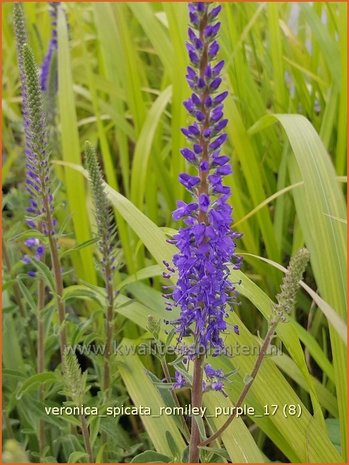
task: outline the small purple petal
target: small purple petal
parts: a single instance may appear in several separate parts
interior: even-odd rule
[[[224,129],[227,125],[228,123],[228,119],[223,119],[225,120],[221,120],[214,128],[214,131],[217,133]]]
[[[200,122],[204,121],[205,120],[205,116],[204,113],[200,112],[202,111],[197,111],[195,114],[196,119]]]
[[[200,178],[196,176],[192,176],[187,174],[188,173],[181,173],[179,176],[179,180],[184,187],[185,187],[190,190],[191,190],[200,182]]]
[[[208,196],[209,195],[203,194],[202,193],[199,197],[199,206],[201,211],[206,212],[207,212],[208,208],[210,204],[210,200]]]
[[[212,74],[214,75],[218,75],[224,66],[225,63],[224,60],[221,60],[220,62],[216,64],[216,65],[212,70]]]
[[[215,382],[211,384],[212,389],[216,391],[222,391],[223,387],[223,384],[220,380],[219,382]]]
[[[219,104],[227,97],[228,93],[228,91],[225,91],[223,92],[214,98],[213,103],[214,105],[218,105]]]
[[[37,246],[39,242],[40,241],[36,238],[31,238],[27,239],[24,243],[27,247],[31,248]]]
[[[201,101],[199,97],[195,94],[193,93],[191,97],[193,104],[199,106],[197,105],[201,105]]]
[[[221,4],[220,6],[219,4],[218,6],[212,9],[209,14],[209,17],[211,20],[216,18],[220,12],[222,8]]]
[[[193,30],[190,28],[188,28],[188,36],[192,43],[196,43],[195,42],[197,39],[197,37]]]
[[[201,162],[199,166],[200,171],[201,171],[205,172],[209,170],[209,162],[205,160]]]
[[[226,164],[226,165],[219,167],[216,171],[217,174],[222,175],[228,175],[232,173],[232,169],[230,165]]]
[[[30,262],[30,257],[28,255],[24,255],[22,259],[23,263],[27,265],[30,264],[31,260]]]
[[[189,51],[189,57],[191,62],[195,65],[197,65],[199,63],[199,59],[198,55],[194,52],[190,50]]]
[[[196,144],[193,145],[193,149],[196,155],[197,154],[201,154],[203,150],[204,149],[200,146],[202,145]]]
[[[217,77],[211,82],[210,87],[210,89],[215,90],[217,90],[220,85],[222,81],[223,80],[219,77]]]
[[[214,58],[217,54],[219,50],[219,44],[215,41],[209,46],[208,53],[208,54],[210,58]]]
[[[227,138],[227,134],[222,134],[212,142],[209,144],[209,148],[212,150],[216,150],[219,147],[225,142]]]
[[[190,162],[194,162],[196,159],[195,153],[193,153],[190,149],[186,148],[184,148],[180,150],[181,153],[186,160]]]

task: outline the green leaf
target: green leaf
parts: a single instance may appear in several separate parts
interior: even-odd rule
[[[30,259],[33,264],[38,271],[40,276],[42,277],[52,292],[55,293],[55,285],[52,271],[49,268],[46,264],[37,259],[33,257],[30,257]]]
[[[347,314],[346,233],[341,223],[333,221],[331,217],[346,218],[346,211],[344,197],[336,181],[336,174],[330,158],[321,140],[310,122],[301,115],[268,115],[261,119],[259,125],[271,125],[277,121],[281,123],[286,133],[295,156],[289,159],[289,168],[292,184],[304,180],[304,186],[293,191],[296,208],[306,245],[311,254],[311,263],[320,295],[338,314],[345,321]],[[345,344],[334,328],[330,324],[330,335],[340,420],[343,452],[346,448],[347,414],[347,379],[346,375],[347,359],[347,353]]]
[[[28,304],[30,308],[33,312],[35,314],[37,310],[37,306],[30,292],[26,286],[25,285],[21,277],[18,277],[17,282],[18,285],[23,296],[25,300]]]
[[[44,384],[48,382],[52,382],[53,383],[58,381],[58,379],[55,373],[49,372],[44,372],[42,373],[38,373],[34,375],[27,379],[24,383],[19,385],[16,396],[17,400],[20,400],[25,393],[35,388],[39,385],[40,385]]]
[[[94,239],[90,239],[69,249],[60,254],[60,257],[63,258],[63,257],[75,252],[79,251],[96,243],[99,240],[96,238],[92,238]]]
[[[130,463],[169,463],[173,460],[171,458],[165,455],[155,451],[149,450],[141,453],[137,455],[132,459]]]
[[[85,452],[79,451],[75,451],[70,454],[68,459],[68,463],[72,463],[85,462],[86,464],[86,459],[88,459],[88,454]]]
[[[64,289],[62,299],[63,301],[67,301],[73,299],[90,299],[96,301],[102,308],[105,304],[105,298],[103,294],[99,292],[96,292],[93,288],[83,285],[72,285]]]
[[[132,168],[131,179],[131,200],[138,208],[142,207],[146,182],[148,170],[148,163],[151,151],[153,139],[160,119],[172,95],[172,87],[170,86],[163,90],[153,104],[149,111],[137,141],[135,151]]]

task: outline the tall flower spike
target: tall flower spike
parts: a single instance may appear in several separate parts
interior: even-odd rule
[[[27,34],[22,3],[14,3],[13,15],[14,27],[16,39],[17,54],[19,69],[20,79],[21,83],[22,103],[22,110],[24,126],[25,136],[25,152],[28,156],[28,146],[30,138],[29,127],[28,111],[27,104],[27,92],[25,75],[24,58],[23,49],[24,45],[28,42]]]
[[[181,227],[172,240],[180,251],[173,257],[173,262],[178,272],[178,279],[172,294],[166,296],[171,298],[168,308],[179,307],[181,311],[179,319],[171,322],[177,330],[179,343],[188,335],[194,335],[194,345],[187,348],[187,354],[193,359],[205,354],[211,348],[216,355],[224,349],[222,334],[227,328],[227,308],[233,309],[235,289],[229,278],[229,263],[234,262],[235,268],[239,268],[240,260],[235,254],[235,239],[240,235],[230,229],[232,221],[232,209],[227,203],[231,189],[223,184],[223,177],[232,172],[229,157],[220,153],[227,136],[224,129],[228,123],[223,114],[223,102],[229,92],[218,92],[222,80],[220,75],[225,61],[215,61],[219,48],[216,38],[221,24],[215,20],[221,7],[214,7],[209,3],[200,2],[189,4],[189,12],[191,24],[188,30],[189,39],[186,45],[191,65],[187,69],[187,81],[192,91],[190,98],[183,103],[186,108],[195,121],[182,130],[190,145],[181,150],[183,157],[196,168],[197,174],[193,176],[186,173],[180,174],[179,180],[192,195],[192,200],[189,204],[179,201],[173,215],[174,220],[183,219],[187,227]]]
[[[24,44],[28,42],[26,28],[22,3],[14,3],[13,15],[14,27],[16,37],[17,53],[18,58],[21,81],[23,87],[24,73],[24,67],[23,48]]]
[[[291,259],[283,280],[281,287],[281,292],[276,297],[278,303],[273,305],[273,311],[272,322],[280,320],[286,322],[287,318],[295,308],[297,292],[300,285],[299,283],[302,278],[310,257],[310,252],[305,248],[301,248]]]
[[[43,61],[41,69],[40,82],[41,90],[46,91],[48,86],[49,77],[52,60],[53,56],[57,49],[57,22],[58,10],[62,2],[49,2],[49,10],[51,18],[51,25],[52,29],[51,36],[48,49]]]
[[[43,108],[43,103],[41,91],[39,86],[38,71],[33,55],[28,45],[24,43],[23,51],[26,91],[27,93],[26,100],[28,120],[28,128],[29,136],[27,142],[27,177],[26,182],[27,190],[31,196],[30,203],[28,210],[32,217],[27,222],[29,226],[36,227],[46,234],[50,235],[54,234],[53,227],[54,223],[53,216],[53,198],[50,185],[50,174],[49,159],[46,124]]]
[[[113,243],[116,233],[116,229],[112,217],[108,200],[105,192],[103,176],[97,159],[94,147],[89,142],[85,142],[85,147],[86,167],[88,171],[91,188],[93,196],[94,208],[98,232],[98,245],[102,258],[103,269],[106,271],[109,266],[107,280],[111,280],[115,259],[113,255]]]
[[[63,293],[63,281],[57,241],[54,230],[55,222],[53,215],[53,196],[51,192],[51,187],[47,133],[47,127],[43,109],[43,103],[42,94],[39,83],[39,73],[32,52],[28,45],[23,44],[24,80],[27,91],[26,101],[28,120],[27,159],[27,177],[26,182],[28,191],[31,196],[31,205],[28,211],[31,215],[27,222],[30,227],[36,228],[48,236],[48,242],[51,258],[51,267],[54,275],[56,303],[59,319],[60,350],[62,361],[67,339],[65,323],[65,305],[62,299]],[[33,246],[31,241],[27,247]]]
[[[102,267],[106,290],[107,299],[105,325],[106,337],[106,347],[104,359],[104,370],[103,387],[106,392],[110,386],[110,359],[112,351],[113,323],[115,294],[113,287],[113,276],[115,268],[115,255],[113,252],[113,243],[116,233],[116,228],[113,224],[112,217],[109,208],[109,203],[105,192],[103,179],[94,148],[89,142],[86,142],[85,147],[86,164],[89,176],[93,197],[96,220],[98,232],[98,244],[102,260]]]

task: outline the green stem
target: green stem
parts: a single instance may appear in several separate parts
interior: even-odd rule
[[[90,440],[90,436],[88,427],[86,419],[84,415],[80,415],[80,420],[82,433],[86,452],[87,452],[89,460],[90,463],[94,463],[92,448]]]
[[[44,360],[44,321],[42,311],[44,307],[45,303],[45,282],[41,278],[38,285],[38,330],[37,353],[37,372],[40,373],[44,372],[45,367]],[[41,418],[39,421],[39,449],[40,459],[42,462],[43,458],[45,445],[45,423]],[[42,384],[39,389],[39,398],[41,404],[44,400],[44,388]]]
[[[194,362],[193,378],[192,389],[192,398],[191,400],[192,408],[200,408],[202,404],[202,392],[203,370],[203,364],[204,356],[198,356]],[[200,451],[198,446],[200,442],[200,432],[194,415],[192,415],[191,422],[191,433],[189,447],[189,463],[199,463],[199,455]]]
[[[67,346],[67,339],[65,323],[65,306],[62,299],[63,295],[63,279],[61,269],[61,265],[58,250],[57,240],[53,233],[54,227],[50,209],[50,205],[47,195],[43,199],[43,200],[47,226],[48,230],[48,237],[52,268],[54,276],[56,296],[56,302],[58,311],[59,323],[60,327],[59,332],[60,352],[62,364],[63,360],[66,344]]]
[[[104,355],[104,372],[103,387],[106,392],[110,389],[110,359],[112,350],[113,334],[113,320],[114,298],[114,292],[112,282],[112,272],[110,263],[108,263],[106,267],[105,278],[106,282],[107,300],[107,307],[105,327],[106,327],[106,349]]]

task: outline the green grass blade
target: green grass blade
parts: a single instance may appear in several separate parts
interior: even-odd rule
[[[65,13],[59,8],[58,25],[58,70],[59,90],[58,95],[60,114],[62,146],[62,150],[63,160],[72,163],[81,163],[79,136],[77,128],[77,121],[74,96],[69,41]],[[88,218],[85,206],[86,193],[83,180],[75,175],[71,170],[65,170],[65,181],[68,200],[76,237],[78,243],[84,242],[91,238]],[[96,282],[96,277],[95,266],[93,260],[92,248],[88,247],[83,252],[78,252],[73,259],[75,263],[78,275],[82,278],[94,283]]]
[[[346,212],[344,198],[337,184],[335,170],[321,140],[312,126],[307,119],[300,115],[276,115],[263,118],[260,125],[273,124],[276,120],[281,123],[286,133],[295,156],[288,161],[292,184],[304,180],[304,187],[293,191],[297,213],[300,222],[306,245],[311,253],[311,263],[314,274],[321,296],[338,314],[345,322],[347,313],[346,296],[346,241],[345,226],[339,222],[334,221],[332,217],[346,218]],[[346,446],[347,414],[347,381],[346,374],[347,358],[345,344],[335,330],[330,326],[331,343],[341,429],[342,445],[344,451]]]

